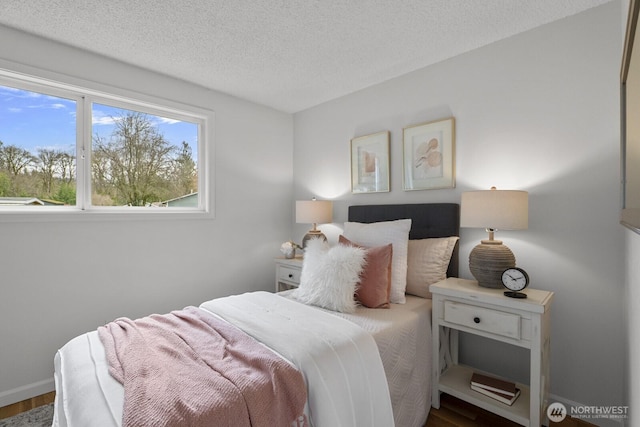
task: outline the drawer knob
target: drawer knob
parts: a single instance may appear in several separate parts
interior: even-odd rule
[[[477,324],[481,323],[480,322],[480,318],[476,316],[477,317],[474,317],[473,321]]]
[[[293,274],[290,273],[288,276],[289,278],[293,278]]]

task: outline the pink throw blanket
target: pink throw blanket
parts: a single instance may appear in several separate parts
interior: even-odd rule
[[[301,374],[293,366],[234,326],[198,308],[189,307],[164,315],[154,315],[133,321],[123,317],[98,329],[99,335],[105,347],[110,374],[124,385],[124,403],[123,426],[234,426],[290,426],[297,421],[304,420],[303,411],[307,397],[305,384]]]

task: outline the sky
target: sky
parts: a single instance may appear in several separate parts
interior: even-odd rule
[[[0,85],[0,140],[5,145],[15,145],[26,149],[36,156],[38,149],[53,149],[71,152],[75,151],[76,137],[76,101]],[[197,124],[168,119],[149,114],[148,118],[156,125],[159,131],[170,143],[179,147],[184,140],[191,146],[193,159],[197,159]],[[108,138],[114,129],[114,119],[122,115],[122,109],[94,103],[92,110],[92,134]]]

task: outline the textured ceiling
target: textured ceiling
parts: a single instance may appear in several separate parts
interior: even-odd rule
[[[580,12],[612,0],[212,0],[0,0],[0,23],[18,29],[74,46],[288,112],[296,112],[533,28]]]

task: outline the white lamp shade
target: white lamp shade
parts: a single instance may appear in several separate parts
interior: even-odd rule
[[[315,224],[332,223],[332,201],[311,200],[309,201],[296,201],[296,222],[299,223]]]
[[[528,194],[526,191],[506,190],[499,190],[494,189],[490,190],[463,192],[461,198],[461,212],[460,227],[481,228],[499,230],[519,230],[528,228]]]

